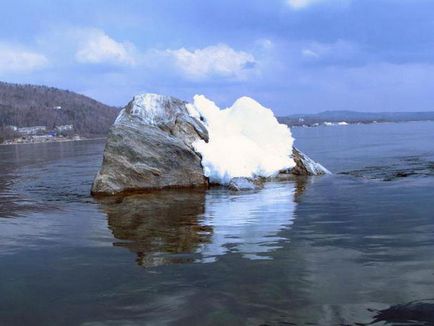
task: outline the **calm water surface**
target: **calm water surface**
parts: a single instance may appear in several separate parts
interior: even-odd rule
[[[269,184],[260,192],[237,194],[216,188],[205,191],[169,191],[96,201],[89,196],[91,182],[100,164],[104,142],[97,141],[9,146],[0,146],[0,325],[324,325],[355,325],[371,323],[377,310],[401,303],[434,297],[434,122],[335,127],[301,128],[292,130],[298,147],[333,171],[334,175]]]

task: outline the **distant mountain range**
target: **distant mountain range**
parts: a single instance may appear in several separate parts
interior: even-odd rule
[[[311,114],[297,114],[281,117],[278,118],[281,123],[284,123],[290,126],[300,126],[305,125],[310,126],[327,122],[334,123],[344,122],[351,123],[363,123],[386,122],[424,121],[434,121],[434,112],[383,112],[373,113],[349,111],[326,111],[321,113]]]
[[[56,88],[43,86],[15,84],[0,82],[0,134],[5,131],[7,126],[13,126],[19,128],[37,126],[44,126],[49,130],[54,129],[59,126],[66,125],[73,125],[73,132],[82,136],[100,136],[105,135],[112,124],[119,111],[118,108],[106,105],[88,97],[66,90],[61,90]]]

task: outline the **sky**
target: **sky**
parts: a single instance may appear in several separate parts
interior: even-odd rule
[[[213,100],[221,107],[228,107],[240,96],[250,96],[279,115],[320,112],[326,110],[385,111],[434,111],[434,1],[430,0],[147,0],[27,0],[14,0],[1,2],[0,39],[0,81],[40,84],[67,89],[92,97],[109,105],[123,106],[136,94],[149,92],[175,96],[190,101],[195,94],[202,94]]]

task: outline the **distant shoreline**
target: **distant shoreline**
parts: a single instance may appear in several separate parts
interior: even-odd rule
[[[26,142],[12,143],[0,143],[0,146],[22,145],[31,145],[53,143],[75,142],[86,141],[100,140],[104,140],[107,138],[105,137],[96,137],[94,138],[90,138],[70,139],[57,139],[40,141],[36,141],[30,142],[31,141]]]
[[[305,128],[328,127],[345,126],[362,125],[377,125],[393,123],[394,124],[408,123],[419,122],[434,122],[434,120],[405,120],[400,121],[373,121],[365,122],[341,121],[339,122],[335,121],[331,122],[329,121],[325,121],[317,122],[309,124],[292,124],[289,122],[280,121],[280,123],[286,124],[291,128]]]

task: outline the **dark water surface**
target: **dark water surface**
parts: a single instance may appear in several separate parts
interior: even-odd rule
[[[96,141],[9,146],[0,146],[0,325],[353,325],[372,323],[378,311],[397,304],[434,297],[434,122],[337,127],[301,128],[293,130],[298,147],[333,171],[334,175],[269,184],[260,192],[236,194],[217,188],[206,191],[170,191],[97,201],[88,196],[92,180],[100,164],[104,143]],[[380,320],[376,325],[386,324]]]

